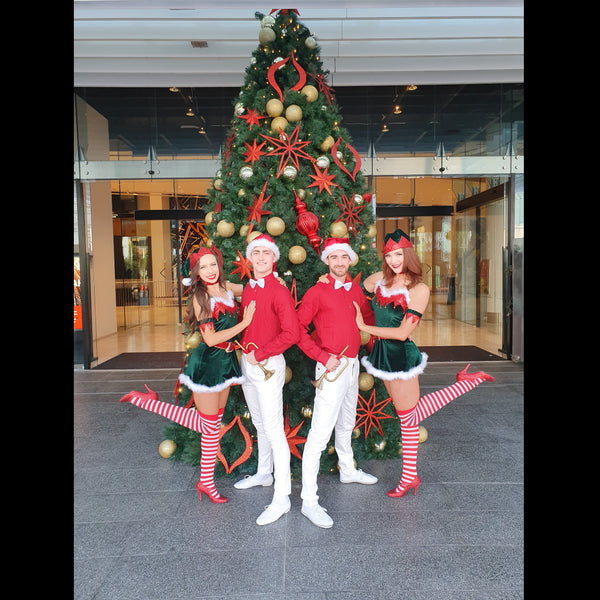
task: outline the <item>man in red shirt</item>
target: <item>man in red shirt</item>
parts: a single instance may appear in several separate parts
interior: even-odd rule
[[[319,282],[307,290],[298,309],[298,318],[300,326],[300,339],[298,345],[306,355],[317,361],[316,380],[327,370],[331,372],[322,382],[322,389],[316,388],[311,426],[303,451],[302,466],[302,513],[314,524],[323,528],[332,527],[333,521],[324,508],[318,504],[317,482],[321,453],[325,448],[335,427],[335,447],[338,457],[341,483],[375,484],[378,478],[355,468],[351,441],[352,432],[355,426],[358,389],[360,333],[356,324],[356,311],[353,302],[358,303],[365,322],[374,323],[373,312],[359,285],[353,283],[348,274],[349,265],[356,260],[356,255],[350,246],[347,238],[328,238],[324,243],[321,258],[329,268],[328,283]],[[311,321],[316,329],[310,337],[308,330]]]
[[[283,408],[283,386],[285,382],[286,361],[282,353],[299,340],[299,327],[293,298],[289,290],[277,280],[273,273],[274,264],[280,255],[278,247],[270,236],[261,234],[248,243],[245,256],[252,262],[254,278],[244,288],[241,300],[241,315],[252,299],[257,303],[253,321],[243,332],[241,343],[244,350],[241,361],[241,370],[248,380],[241,386],[257,433],[258,463],[256,474],[236,482],[236,489],[246,489],[257,485],[268,486],[274,482],[273,501],[256,520],[257,524],[262,525],[274,522],[291,509],[290,497],[291,489],[290,451],[284,429]],[[275,373],[268,379],[259,365]]]

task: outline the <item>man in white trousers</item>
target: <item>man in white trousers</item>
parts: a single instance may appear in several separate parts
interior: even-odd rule
[[[333,520],[318,502],[317,483],[321,455],[335,428],[335,447],[338,457],[341,483],[375,484],[378,478],[355,468],[352,446],[352,432],[355,426],[358,389],[360,333],[356,324],[356,311],[353,302],[358,304],[366,323],[374,323],[373,312],[360,286],[352,282],[348,274],[349,266],[357,258],[347,238],[327,238],[324,243],[321,259],[329,268],[326,282],[319,282],[306,291],[297,312],[300,329],[300,339],[298,345],[306,355],[317,361],[315,375],[316,380],[327,370],[327,375],[316,389],[311,425],[303,450],[302,463],[302,514],[318,527],[329,528],[333,526]],[[309,335],[308,328],[312,321],[315,328],[313,334]]]
[[[256,486],[268,486],[274,483],[274,492],[272,501],[259,516],[256,521],[259,526],[274,522],[290,510],[291,476],[289,447],[284,428],[283,407],[283,392],[286,364],[283,352],[298,341],[299,329],[294,300],[289,290],[277,280],[274,274],[274,264],[280,255],[278,247],[269,235],[261,234],[248,243],[245,256],[252,262],[254,278],[244,288],[241,300],[241,314],[249,303],[254,300],[256,305],[253,321],[243,332],[241,343],[243,349],[241,369],[247,380],[242,386],[245,398],[257,433],[258,461],[257,473],[234,483],[236,489],[245,489]],[[274,372],[269,378],[263,369]]]

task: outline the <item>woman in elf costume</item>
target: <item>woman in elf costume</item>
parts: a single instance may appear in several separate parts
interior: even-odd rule
[[[250,324],[255,310],[254,302],[248,305],[241,320],[233,292],[228,289],[229,283],[224,280],[222,258],[219,252],[213,245],[213,249],[201,248],[189,256],[183,271],[189,271],[189,279],[183,283],[191,285],[190,292],[191,301],[188,306],[188,320],[191,333],[201,329],[203,341],[188,354],[178,380],[191,390],[196,409],[181,407],[173,403],[158,401],[158,394],[146,386],[147,392],[131,391],[120,400],[161,415],[185,427],[201,433],[201,476],[196,486],[201,501],[203,493],[214,503],[223,503],[229,500],[217,492],[214,482],[214,466],[219,447],[219,428],[231,385],[244,383],[245,378],[242,374],[232,339]]]
[[[430,293],[428,286],[422,281],[422,268],[409,237],[398,228],[394,233],[385,235],[383,251],[384,257],[383,271],[374,274],[365,279],[364,286],[368,292],[374,292],[372,303],[375,319],[375,326],[366,325],[358,308],[356,320],[360,330],[370,334],[375,338],[371,352],[360,360],[367,371],[382,380],[392,400],[400,421],[401,430],[403,465],[402,477],[397,487],[387,492],[389,497],[401,497],[412,488],[415,495],[421,482],[416,469],[419,434],[419,423],[459,396],[469,391],[484,381],[494,381],[493,377],[482,371],[466,374],[469,365],[456,375],[457,382],[451,386],[420,397],[418,376],[424,371],[428,358],[426,353],[420,352],[415,343],[410,339],[428,305]]]

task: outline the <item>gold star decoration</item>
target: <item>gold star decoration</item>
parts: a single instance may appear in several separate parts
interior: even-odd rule
[[[244,143],[247,149],[247,150],[244,154],[245,158],[245,162],[249,162],[252,164],[265,154],[262,149],[266,142],[263,142],[259,145],[257,145],[256,140],[253,140],[252,145],[245,142]]]
[[[292,454],[301,459],[302,458],[296,445],[306,442],[307,438],[299,436],[297,434],[304,422],[304,420],[297,425],[292,428],[290,427],[288,414],[286,413],[284,417],[284,428],[288,445]]]
[[[382,437],[383,433],[380,421],[384,419],[394,418],[383,412],[383,408],[389,404],[392,400],[390,397],[378,403],[376,399],[376,393],[374,388],[368,400],[366,400],[359,394],[356,414],[357,416],[355,427],[358,428],[364,425],[365,439],[366,439],[372,427],[376,428],[379,432]]]
[[[342,195],[342,203],[336,202],[336,204],[341,208],[341,215],[334,222],[344,221],[348,229],[351,230],[356,238],[356,223],[363,224],[362,220],[357,216],[365,207],[365,205],[357,206],[354,201],[355,200],[350,201],[346,195]]]
[[[266,155],[269,156],[281,155],[278,172],[276,177],[279,178],[284,168],[287,164],[288,160],[292,161],[296,169],[300,169],[298,157],[314,161],[314,159],[302,149],[310,143],[310,141],[298,141],[300,125],[298,125],[289,136],[285,132],[281,132],[280,138],[268,136],[261,134],[261,136],[271,142],[276,147]]]
[[[317,174],[313,175],[309,174],[309,177],[313,178],[315,181],[307,186],[308,187],[319,186],[319,194],[325,188],[329,194],[332,195],[330,187],[331,186],[341,187],[337,183],[333,183],[332,180],[337,175],[329,175],[327,166],[323,171],[319,171],[319,169],[315,163],[314,168]]]

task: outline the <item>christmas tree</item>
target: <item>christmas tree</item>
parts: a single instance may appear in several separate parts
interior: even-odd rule
[[[259,44],[252,55],[239,96],[233,102],[233,115],[220,166],[208,191],[206,227],[209,245],[214,243],[223,255],[226,276],[230,282],[246,284],[251,276],[249,261],[245,257],[246,244],[261,232],[271,235],[280,249],[277,271],[299,304],[304,293],[328,269],[320,258],[322,240],[328,237],[347,237],[359,258],[349,272],[356,282],[382,268],[375,247],[375,223],[365,178],[360,170],[361,160],[344,125],[333,88],[327,84],[328,72],[323,70],[319,46],[309,30],[298,19],[298,11],[282,9],[269,15],[254,13],[260,22]],[[400,450],[400,433],[393,405],[383,385],[365,372],[360,373],[356,427],[352,436],[356,462],[372,458],[397,458]],[[315,363],[294,345],[285,354],[287,369],[284,391],[284,412],[294,477],[300,476],[302,447],[309,430],[315,389],[312,384]],[[257,451],[253,441],[256,435],[240,385],[231,388],[223,419],[221,449],[214,475],[252,473],[256,471]],[[199,465],[200,448],[199,435],[174,423],[165,428],[165,438],[175,442],[176,448],[171,458]],[[321,461],[321,472],[336,472],[337,460],[332,440]],[[175,389],[175,400],[179,405],[193,406],[191,392],[185,387]],[[365,354],[366,335],[360,355]]]

